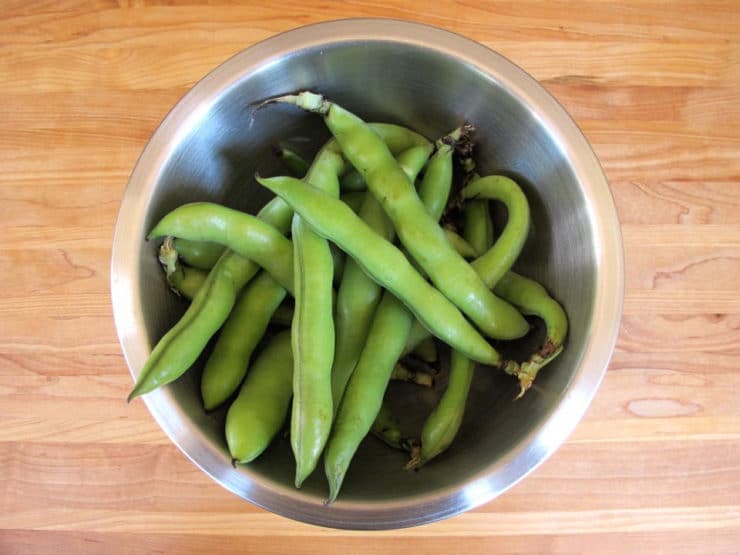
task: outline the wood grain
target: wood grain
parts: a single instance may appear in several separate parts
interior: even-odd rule
[[[740,335],[740,11],[735,1],[493,1],[379,2],[372,0],[305,2],[160,1],[28,2],[5,0],[0,11],[0,259],[3,286],[0,295],[0,553],[368,553],[412,551],[427,553],[737,553],[740,545]],[[465,35],[502,53],[536,77],[566,107],[591,142],[607,174],[622,225],[626,262],[626,296],[619,340],[607,376],[588,413],[566,444],[533,474],[495,501],[454,519],[409,530],[370,533],[327,530],[285,520],[242,501],[213,483],[171,444],[142,405],[123,402],[131,381],[116,338],[109,297],[110,247],[120,199],[140,151],[170,107],[211,69],[251,44],[297,25],[350,16],[393,17],[425,22]]]

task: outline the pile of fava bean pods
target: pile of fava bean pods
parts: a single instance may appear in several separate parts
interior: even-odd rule
[[[323,456],[330,502],[335,501],[355,451],[369,433],[410,454],[406,468],[418,468],[449,448],[461,424],[473,373],[478,363],[518,378],[522,395],[529,389],[538,372],[562,351],[568,326],[565,312],[540,284],[511,270],[524,246],[530,223],[529,204],[519,185],[506,176],[477,176],[472,156],[471,126],[462,126],[433,143],[405,127],[379,123],[368,124],[349,111],[310,91],[268,100],[255,108],[254,118],[271,103],[288,103],[321,116],[332,136],[309,163],[287,148],[276,149],[291,176],[255,179],[276,195],[255,216],[214,203],[186,203],[162,217],[147,238],[161,240],[159,258],[171,289],[191,301],[184,315],[156,344],[129,396],[129,400],[174,381],[192,367],[215,336],[201,375],[201,395],[206,411],[228,404],[224,435],[234,463],[246,464],[258,457],[280,432],[290,414],[289,437],[296,465],[295,484],[299,488]],[[416,438],[405,438],[384,397],[390,380],[399,379],[429,386],[433,380],[432,367],[442,346],[449,350],[449,382]],[[532,330],[527,315],[543,320],[547,338],[525,361],[505,360],[493,346],[523,337]],[[506,223],[495,241],[490,213],[491,202],[501,203],[507,211]]]

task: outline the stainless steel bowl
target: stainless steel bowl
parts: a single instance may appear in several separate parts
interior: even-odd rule
[[[504,172],[517,178],[532,202],[532,233],[516,268],[542,282],[564,305],[571,321],[567,350],[539,376],[535,387],[521,400],[512,402],[518,387],[510,377],[483,369],[477,371],[462,429],[450,450],[416,473],[402,470],[405,457],[368,437],[356,455],[337,503],[325,507],[327,489],[321,466],[299,491],[292,486],[294,467],[288,441],[277,441],[260,460],[244,468],[232,469],[223,435],[224,411],[206,415],[199,399],[199,364],[174,384],[144,397],[150,412],[175,444],[199,467],[226,488],[250,502],[287,517],[324,526],[363,529],[401,528],[446,518],[492,500],[536,468],[566,439],[586,410],[603,377],[617,337],[623,297],[623,258],[619,225],[608,185],[591,147],[564,109],[530,76],[498,54],[461,36],[423,25],[392,20],[362,19],[323,23],[293,30],[248,48],[208,74],[174,107],[146,146],[132,174],[120,208],[112,254],[111,283],[115,323],[131,374],[136,378],[155,343],[183,312],[185,305],[169,293],[155,257],[155,245],[145,242],[145,234],[162,215],[183,202],[209,199],[254,213],[269,197],[252,179],[256,171],[263,175],[285,173],[269,151],[274,143],[290,138],[300,150],[317,146],[327,135],[319,118],[288,107],[271,106],[252,119],[248,104],[273,95],[304,89],[319,90],[369,120],[403,123],[434,139],[467,119],[477,125],[477,158],[481,173]],[[408,427],[417,427],[434,402],[426,391],[399,386],[394,393]]]

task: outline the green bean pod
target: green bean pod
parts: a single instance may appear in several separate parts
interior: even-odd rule
[[[170,235],[191,240],[209,241],[221,244],[240,255],[253,261],[268,272],[288,291],[293,292],[293,245],[279,230],[256,217],[218,204],[205,202],[196,202],[183,205],[173,210],[163,217],[149,234],[148,239]]]
[[[462,190],[462,194],[465,199],[488,199],[501,201],[505,204],[508,214],[506,225],[500,236],[492,246],[472,264],[487,286],[493,288],[505,273],[511,268],[521,252],[529,232],[530,218],[529,204],[520,187],[508,177],[493,175],[474,180]],[[486,212],[486,219],[491,220]]]
[[[347,385],[325,454],[325,470],[330,488],[328,503],[334,502],[339,491],[347,470],[357,448],[372,426],[382,405],[383,395],[398,357],[404,346],[413,321],[413,316],[395,296],[385,293],[382,298],[376,312],[366,343],[351,379]]]
[[[167,280],[170,287],[174,292],[191,301],[205,282],[208,275],[207,271],[191,267],[178,263],[178,270],[173,274],[167,275]]]
[[[378,134],[391,152],[395,155],[403,151],[419,146],[431,146],[431,143],[416,133],[404,127],[398,126],[391,124],[382,124],[372,123],[368,125]],[[348,193],[364,191],[367,189],[363,176],[356,169],[352,169],[342,177],[340,184],[341,190]]]
[[[332,388],[335,411],[338,406],[350,375],[356,364],[368,333],[374,311],[380,299],[381,287],[368,276],[357,263],[351,259],[346,262],[346,275],[341,283],[337,294],[336,317],[336,354],[332,372]],[[393,228],[379,204],[372,195],[366,195],[358,216],[389,242],[394,236]],[[410,148],[399,155],[399,163],[410,179],[415,179],[427,161],[432,149],[431,143]]]
[[[465,125],[454,130],[435,142],[436,151],[429,162],[419,187],[418,196],[426,211],[435,223],[441,218],[447,204],[451,190],[453,175],[453,166],[452,159],[456,145],[461,141],[467,141],[470,127]]]
[[[465,203],[464,208],[464,225],[463,234],[474,253],[473,257],[478,257],[484,254],[494,243],[494,235],[492,222],[489,213],[489,205],[488,200],[484,198],[473,199]]]
[[[530,388],[538,372],[561,352],[567,329],[567,317],[561,306],[549,296],[544,288],[536,282],[509,271],[524,245],[529,227],[530,215],[528,202],[520,187],[510,178],[503,176],[490,176],[472,181],[463,191],[464,198],[486,198],[504,202],[508,212],[507,224],[498,240],[480,257],[472,263],[489,286],[498,294],[519,308],[524,314],[540,316],[545,322],[547,329],[547,337],[542,347],[527,360],[519,364],[509,361],[504,367],[505,371],[518,377],[520,385],[519,398]]]
[[[568,326],[567,316],[561,305],[554,300],[540,284],[510,270],[499,280],[494,289],[497,294],[519,308],[523,314],[538,316],[544,320],[547,330],[547,337],[542,346],[527,360],[521,363],[507,361],[503,367],[504,371],[517,377],[520,382],[519,398],[530,388],[538,372],[562,352]],[[430,333],[418,322],[414,327],[404,354],[411,352],[416,344]]]
[[[290,332],[284,331],[271,338],[252,364],[248,375],[241,388],[237,397],[231,405],[226,415],[225,434],[228,447],[234,463],[249,463],[261,455],[281,429],[289,410],[292,393],[293,363]]]
[[[201,241],[191,241],[180,238],[174,238],[174,248],[177,252],[180,258],[189,266],[200,269],[209,270],[214,266],[224,251],[225,247],[216,243]]]
[[[198,291],[205,281],[208,275],[206,271],[201,269],[192,267],[181,263],[172,237],[167,237],[160,247],[159,251],[158,258],[165,272],[167,281],[170,287],[176,294],[184,297],[189,300],[193,299]]]
[[[293,178],[286,177],[258,178],[258,182],[284,199],[320,234],[338,245],[358,263],[376,281],[401,299],[424,325],[439,338],[479,362],[496,366],[502,361],[499,354],[467,321],[456,307],[418,273],[399,249],[376,233],[342,202]]]
[[[194,363],[209,341],[229,315],[239,292],[244,286],[259,270],[259,265],[251,260],[243,257],[228,249],[221,256],[183,316],[157,343],[138,376],[136,383],[128,397],[129,402],[137,396],[149,392],[178,378]],[[257,218],[274,227],[279,234],[286,234],[291,225],[294,211],[282,199],[274,198],[259,211]],[[412,140],[417,139],[402,128],[395,130],[391,126],[391,133]],[[288,268],[292,273],[292,260]]]
[[[516,365],[507,364],[504,370],[517,376],[520,384],[520,397],[530,388],[539,371],[548,364],[562,352],[568,328],[567,316],[560,304],[551,297],[543,286],[535,281],[509,270],[499,281],[496,286],[497,293],[511,302],[521,310],[524,314],[538,316],[543,320],[546,326],[546,338],[543,344],[528,360]]]
[[[262,338],[274,312],[286,296],[286,290],[267,273],[262,272],[242,290],[229,316],[220,331],[218,338],[206,363],[201,378],[201,394],[205,410],[211,410],[222,404],[237,390],[245,375],[253,352]]]
[[[295,308],[292,324],[292,345],[294,366],[293,377],[293,402],[291,414],[291,444],[296,463],[295,486],[299,487],[315,468],[330,433],[333,415],[331,383],[331,371],[334,358],[335,332],[333,313],[333,287],[334,265],[331,249],[327,240],[316,233],[297,212],[292,221],[293,263]],[[317,156],[318,162],[313,164],[304,178],[305,182],[337,199],[339,195],[339,176],[344,166],[344,159],[333,141],[324,146]]]
[[[180,377],[197,359],[211,338],[218,330],[229,315],[239,292],[244,286],[259,270],[259,266],[250,260],[242,257],[232,251],[225,251],[209,273],[208,277],[193,298],[192,302],[180,320],[158,341],[144,365],[128,398],[129,402],[140,395],[150,392]],[[259,211],[258,217],[277,228],[279,232],[285,233],[289,227],[293,213],[291,208],[281,199],[275,198]]]
[[[422,430],[420,450],[413,454],[406,468],[418,468],[447,449],[455,438],[462,422],[468,395],[475,368],[475,363],[457,351],[452,350],[448,385],[438,404],[426,419]]]
[[[493,285],[495,292],[521,310],[523,314],[539,316],[546,323],[547,335],[542,346],[523,363],[507,362],[503,369],[518,378],[520,385],[519,398],[530,388],[538,372],[562,352],[568,326],[567,316],[562,308],[539,283],[509,270],[522,248],[529,225],[529,210],[527,201],[517,184],[508,178],[500,176],[492,176],[473,181],[463,194],[468,197],[484,197],[504,202],[509,213],[506,225],[499,239],[482,257],[474,262],[478,267],[485,282]],[[490,213],[482,212],[467,215],[474,220],[487,220],[490,227]],[[476,226],[487,225],[479,222]]]
[[[331,385],[331,369],[334,356],[335,338],[332,305],[332,257],[326,240],[313,232],[303,219],[295,218],[293,226],[293,235],[296,283],[295,290],[295,309],[292,325],[292,341],[294,357],[293,388],[294,393],[291,423],[291,443],[296,462],[295,486],[299,487],[315,468],[329,435],[333,415]]]
[[[370,191],[379,201],[390,218],[403,245],[443,294],[475,322],[478,327],[491,337],[498,339],[514,339],[523,336],[529,329],[528,323],[513,306],[494,295],[482,281],[476,272],[452,247],[438,223],[430,216],[411,183],[379,136],[359,118],[350,112],[314,93],[305,92],[297,95],[290,95],[273,100],[294,104],[306,110],[322,114],[327,126],[341,147],[346,158],[362,175]]]
[[[451,357],[448,384],[438,403],[426,419],[423,426],[420,441],[415,444],[407,468],[418,468],[447,449],[451,445],[459,430],[463,417],[475,367],[475,363],[457,351],[453,349]],[[464,240],[474,243],[479,251],[484,252],[490,248],[493,243],[493,230],[487,201],[475,200],[476,206],[473,210],[465,209]],[[467,219],[477,220],[474,226]]]
[[[310,163],[291,149],[280,145],[274,147],[273,152],[290,172],[294,176],[300,178],[306,175],[310,167]]]
[[[231,252],[225,252],[211,271],[184,314],[180,319],[157,343],[144,365],[133,388],[128,397],[129,402],[140,395],[148,393],[179,378],[196,360],[212,336],[216,333],[228,316],[240,290],[259,268],[256,264]]]

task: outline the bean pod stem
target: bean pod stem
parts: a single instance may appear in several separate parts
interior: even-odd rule
[[[287,330],[271,338],[255,360],[250,371],[235,400],[230,406],[226,416],[225,433],[227,444],[234,463],[246,464],[258,457],[267,447],[280,430],[289,411],[292,392],[292,381],[293,363],[290,334]]]
[[[165,272],[166,280],[173,292],[189,300],[193,299],[207,278],[208,273],[204,270],[183,264],[179,259],[179,254],[175,247],[175,243],[172,237],[167,237],[160,247],[158,257],[158,259]]]

